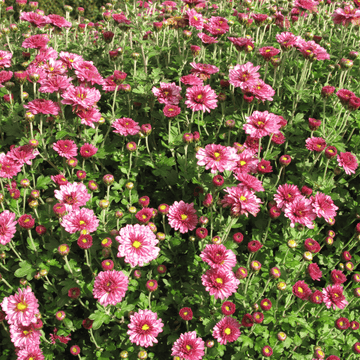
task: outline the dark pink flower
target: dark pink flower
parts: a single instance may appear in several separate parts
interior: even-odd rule
[[[160,82],[160,88],[152,87],[152,91],[154,95],[160,103],[170,105],[178,105],[180,100],[182,99],[181,94],[180,96],[181,87],[176,85],[175,83],[166,83]]]
[[[175,105],[165,105],[163,112],[166,117],[171,118],[175,117],[180,114],[181,110],[181,108]]]
[[[117,133],[124,136],[133,135],[137,135],[140,130],[140,128],[139,124],[130,118],[119,118],[121,119],[117,119],[112,123],[111,127],[115,128],[114,133]]]
[[[239,329],[240,328],[240,324],[236,319],[229,316],[226,316],[215,325],[213,329],[213,337],[218,340],[219,344],[225,345],[228,343],[236,341],[239,337],[241,333]]]
[[[246,117],[247,123],[243,125],[243,128],[247,134],[251,135],[252,137],[259,138],[269,135],[273,133],[278,133],[280,129],[280,126],[276,115],[267,111],[262,112],[258,111],[254,111],[250,117]]]
[[[181,233],[186,233],[195,229],[198,222],[198,218],[196,214],[196,210],[194,208],[194,203],[188,204],[182,200],[179,202],[175,201],[173,205],[170,206],[169,211],[167,215],[170,226],[176,230],[180,230]]]
[[[325,304],[328,309],[332,307],[334,311],[336,308],[343,309],[345,308],[348,303],[348,302],[343,294],[343,290],[344,290],[342,286],[338,284],[334,284],[336,285],[330,285],[323,289],[323,293],[324,301]]]
[[[78,149],[74,141],[72,140],[58,140],[55,144],[54,142],[53,148],[61,157],[65,157],[66,159],[70,159],[77,156],[77,149]]]
[[[310,277],[314,280],[320,281],[320,280],[322,276],[322,272],[316,263],[312,263],[308,266],[307,270]]]
[[[302,196],[298,196],[292,203],[286,205],[284,212],[285,217],[288,217],[291,221],[290,226],[294,228],[296,222],[311,229],[315,228],[314,227],[313,220],[316,220],[316,215],[313,209],[312,205],[312,201]]]
[[[210,109],[215,109],[217,106],[217,96],[214,90],[209,85],[204,86],[194,86],[186,89],[186,96],[187,100],[185,102],[188,108],[194,111],[200,111],[206,112],[204,111],[210,112]]]
[[[306,148],[311,151],[320,152],[324,150],[327,145],[324,139],[323,138],[313,137],[312,138],[308,138],[306,141]]]
[[[304,281],[297,281],[294,285],[292,289],[292,291],[294,295],[302,300],[308,300],[308,299],[312,292],[310,288],[308,286]]]
[[[348,175],[355,174],[355,170],[358,168],[358,164],[356,156],[349,152],[345,152],[345,153],[340,152],[340,153],[337,157],[337,159],[339,166],[343,168]]]
[[[172,350],[171,356],[177,356],[180,358],[188,360],[201,360],[206,352],[204,352],[205,346],[205,342],[200,338],[196,338],[196,332],[195,331],[191,332],[188,332],[181,334],[179,339],[175,341],[172,347],[171,352]]]
[[[200,255],[201,259],[213,268],[216,269],[218,268],[231,270],[236,264],[236,257],[233,251],[226,249],[225,245],[219,244],[220,245],[214,244],[207,244],[205,248]]]
[[[40,99],[36,99],[34,100],[29,102],[28,104],[24,105],[24,108],[29,109],[30,112],[35,115],[36,114],[47,114],[58,115],[60,111],[60,109],[59,105],[55,103],[51,100]]]

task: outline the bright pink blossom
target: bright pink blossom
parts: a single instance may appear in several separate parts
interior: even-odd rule
[[[297,186],[296,185],[284,184],[285,185],[280,185],[277,190],[277,192],[274,196],[274,200],[276,201],[277,207],[283,211],[285,210],[286,205],[291,204],[297,197],[301,196],[301,194]]]
[[[1,245],[5,245],[10,242],[16,232],[16,227],[17,221],[15,220],[16,214],[9,211],[10,210],[6,210],[1,213],[0,214],[0,243]]]
[[[337,160],[340,167],[342,167],[347,175],[355,174],[355,171],[358,167],[358,162],[356,156],[352,154],[349,152],[341,153],[341,151],[339,155],[337,155]]]
[[[330,196],[318,192],[315,196],[312,205],[314,209],[314,211],[319,218],[322,217],[327,221],[336,217],[336,210],[340,209],[334,204],[334,203]]]
[[[69,159],[77,156],[77,150],[78,150],[77,146],[73,140],[58,140],[55,144],[54,142],[53,149],[62,157],[66,157],[64,158]]]
[[[159,102],[159,103],[173,105],[178,105],[180,100],[182,99],[181,94],[180,96],[181,87],[176,85],[175,83],[168,83],[160,82],[160,88],[153,87],[152,92]]]
[[[61,223],[61,227],[62,225],[68,233],[72,234],[79,231],[83,230],[87,230],[91,233],[96,231],[99,224],[99,221],[93,211],[89,209],[85,208],[80,208],[82,209],[72,211],[72,212],[64,216]]]
[[[258,79],[260,78],[260,73],[259,75],[258,71],[260,68],[260,66],[255,66],[250,62],[245,63],[247,64],[241,65],[237,64],[233,69],[230,69],[229,74],[229,82],[235,87],[242,87],[245,82]]]
[[[60,190],[55,190],[54,193],[55,198],[59,200],[59,202],[65,205],[67,212],[72,212],[70,211],[76,210],[85,205],[89,201],[91,196],[88,192],[87,188],[83,183],[79,182],[75,182],[73,183],[69,183],[65,185],[60,186]]]
[[[77,107],[77,110],[87,109],[94,106],[101,98],[100,91],[95,88],[80,86],[74,87],[76,86],[70,86],[62,95],[63,100],[60,102],[63,104],[67,104],[73,106],[73,108]]]
[[[196,338],[196,332],[195,331],[191,332],[188,332],[181,334],[179,339],[175,341],[172,347],[171,352],[172,350],[171,356],[177,356],[181,359],[188,360],[201,360],[206,352],[204,352],[205,346],[205,342],[201,338]]]
[[[189,108],[193,111],[200,111],[206,112],[204,111],[210,112],[210,109],[215,109],[217,106],[217,96],[214,90],[209,85],[204,86],[194,86],[186,89],[186,96],[187,100],[185,102],[188,108]]]
[[[204,262],[211,266],[211,268],[217,269],[218,268],[223,269],[227,269],[231,271],[236,264],[236,256],[232,250],[228,250],[223,244],[207,244],[204,250],[201,252],[200,256]]]
[[[136,135],[140,132],[140,128],[139,124],[130,118],[119,118],[121,119],[116,119],[112,124],[111,126],[116,129],[112,132],[125,136],[132,135]]]
[[[340,284],[336,284],[334,285],[330,285],[323,289],[322,293],[324,298],[324,302],[326,306],[328,309],[332,307],[334,311],[336,308],[343,309],[345,308],[348,303],[348,302],[343,294],[344,289],[343,286],[339,285]]]
[[[58,115],[60,111],[60,108],[58,104],[53,102],[52,100],[39,99],[35,99],[35,100],[29,102],[28,104],[24,105],[24,108],[28,109],[32,114],[45,114]]]
[[[168,217],[169,225],[176,230],[180,230],[180,233],[186,233],[195,229],[198,222],[198,218],[196,214],[196,210],[194,208],[194,203],[188,204],[182,200],[179,202],[175,201],[173,205],[170,206],[169,211],[167,215]]]
[[[292,203],[287,204],[284,211],[284,215],[291,220],[290,227],[294,227],[296,223],[303,225],[311,229],[315,228],[314,227],[313,220],[316,220],[316,215],[313,209],[312,205],[312,201],[302,196],[298,196]]]
[[[241,333],[239,329],[240,328],[240,324],[235,318],[228,316],[226,316],[215,325],[213,329],[213,337],[218,340],[219,344],[225,345],[228,343],[236,341],[239,337]]]
[[[247,123],[242,126],[245,131],[245,133],[257,138],[261,138],[270,134],[279,132],[280,126],[278,122],[278,117],[274,114],[267,111],[262,112],[258,111],[254,111],[250,117],[246,117]]]

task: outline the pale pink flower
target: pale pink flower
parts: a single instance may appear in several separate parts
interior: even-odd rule
[[[219,244],[207,244],[205,248],[201,253],[200,256],[204,262],[208,263],[212,268],[216,269],[218,268],[231,270],[236,264],[236,256],[232,250],[228,250],[223,244],[217,245]]]
[[[9,68],[11,66],[11,62],[12,56],[13,56],[11,52],[4,51],[0,51],[0,69],[6,67],[4,68]]]
[[[19,350],[17,353],[17,360],[45,360],[45,358],[42,351],[39,346],[29,346]]]
[[[244,173],[237,174],[235,174],[235,178],[242,183],[237,185],[237,187],[244,188],[251,192],[252,191],[260,192],[265,191],[264,187],[262,185],[262,181],[259,180],[255,177],[251,175]]]
[[[76,114],[81,120],[81,124],[86,125],[92,128],[96,128],[95,127],[94,123],[98,123],[102,116],[98,109],[99,108],[94,107],[86,110],[81,110]]]
[[[239,329],[241,325],[240,324],[235,318],[228,316],[226,316],[215,325],[213,329],[213,337],[218,340],[219,344],[225,345],[228,343],[236,341],[239,337],[241,333]]]
[[[192,62],[190,65],[192,67],[191,72],[192,73],[196,75],[202,77],[199,75],[206,75],[206,78],[210,78],[210,75],[212,75],[218,72],[219,72],[219,68],[214,65],[209,64],[205,64]]]
[[[197,30],[201,30],[202,29],[204,25],[204,21],[202,15],[198,13],[197,13],[195,9],[190,9],[192,10],[188,10],[187,13],[189,20],[189,24],[190,26],[194,26]]]
[[[323,298],[325,305],[328,309],[333,308],[333,310],[336,310],[336,308],[343,309],[348,305],[348,302],[343,294],[344,289],[343,286],[339,285],[340,284],[336,284],[334,285],[330,285],[325,288],[323,288],[322,295],[323,293]]]
[[[337,155],[337,160],[340,167],[342,167],[347,175],[355,174],[355,171],[358,167],[357,157],[349,152],[342,153],[341,151],[339,155]]]
[[[175,201],[173,205],[170,206],[168,216],[169,225],[176,230],[180,230],[180,233],[186,233],[195,229],[198,222],[198,218],[196,214],[196,210],[194,208],[194,203],[188,204],[182,200],[179,202]]]
[[[188,332],[181,334],[179,339],[175,341],[172,347],[171,352],[172,350],[171,356],[177,356],[181,359],[188,360],[201,360],[205,354],[204,350],[205,348],[205,342],[200,338],[196,338],[196,332],[195,331],[191,332]]]
[[[93,211],[89,209],[85,208],[80,208],[82,209],[72,211],[72,212],[64,216],[61,223],[61,227],[62,225],[68,233],[72,234],[79,231],[83,230],[87,230],[91,233],[96,231],[99,224],[99,221]]]
[[[322,193],[317,192],[315,196],[312,204],[314,211],[319,218],[322,217],[327,221],[331,218],[331,219],[335,218],[336,214],[336,210],[340,209],[334,204],[334,203],[331,197]]]
[[[9,211],[10,210],[6,210],[1,213],[0,214],[0,243],[1,245],[5,245],[9,243],[14,236],[16,232],[16,227],[17,221],[15,220],[16,216],[16,214]]]
[[[313,209],[312,205],[312,201],[302,196],[297,196],[293,202],[287,204],[284,211],[284,215],[291,220],[290,226],[293,228],[295,227],[295,223],[298,223],[312,229],[314,228],[313,220],[316,220],[316,215]]]
[[[60,109],[59,105],[51,100],[41,99],[36,99],[31,101],[27,104],[23,107],[27,109],[33,114],[47,114],[58,115],[60,111]]]
[[[47,16],[43,16],[37,13],[33,12],[21,12],[19,19],[23,21],[27,21],[32,25],[35,27],[41,28],[45,26],[48,22],[48,20]]]
[[[121,119],[116,119],[111,125],[111,126],[116,129],[112,132],[125,136],[132,135],[136,135],[140,132],[140,128],[139,124],[130,118],[119,118]]]
[[[210,112],[210,109],[215,109],[217,106],[217,96],[214,90],[209,85],[204,86],[194,86],[186,89],[186,96],[187,100],[185,102],[188,108],[189,108],[193,111],[200,111],[206,112],[204,111]]]
[[[119,236],[114,237],[119,243],[118,252],[117,257],[125,257],[124,261],[133,267],[138,266],[142,266],[157,258],[161,248],[156,247],[158,241],[155,235],[148,226],[136,224],[132,226],[128,224],[120,230]]]
[[[64,104],[72,105],[74,107],[78,106],[78,110],[85,109],[92,107],[101,99],[100,91],[95,88],[80,86],[75,87],[71,85],[62,95],[63,100],[61,101],[63,105]]]
[[[55,190],[54,193],[55,198],[58,199],[60,203],[64,204],[68,213],[74,210],[78,210],[82,206],[86,205],[87,201],[89,200],[91,196],[88,192],[87,188],[83,183],[79,182],[80,183],[75,182],[73,183],[69,183],[65,185],[61,185],[59,190]]]
[[[250,62],[245,63],[247,64],[241,65],[237,64],[234,68],[229,70],[229,82],[235,87],[242,87],[243,84],[248,81],[255,80],[260,78],[260,73],[259,75],[258,71],[260,68],[260,66],[255,66]]]
[[[101,305],[106,306],[110,304],[114,306],[122,301],[128,288],[129,278],[121,271],[111,270],[99,272],[94,281],[93,294],[94,298],[98,300]]]
[[[237,291],[240,282],[235,276],[233,272],[226,269],[213,268],[205,272],[201,277],[202,283],[205,287],[205,290],[209,292],[209,295],[214,295],[214,298],[223,300],[227,298]]]
[[[277,192],[274,196],[274,200],[276,201],[277,207],[283,211],[285,210],[285,206],[293,202],[297,197],[301,196],[301,192],[300,191],[296,185],[284,184],[285,185],[280,185],[277,190]]]
[[[173,83],[166,83],[160,82],[160,88],[153,87],[152,92],[159,102],[159,103],[173,105],[178,105],[180,100],[182,99],[181,94],[180,96],[181,88],[181,87],[176,85],[173,81]]]
[[[20,165],[26,164],[28,165],[32,165],[32,161],[31,160],[37,158],[35,157],[39,154],[38,150],[27,144],[14,148],[16,147],[13,148],[8,152],[6,156],[10,159],[11,159],[16,163]]]
[[[280,125],[278,122],[278,117],[274,114],[267,111],[262,112],[258,111],[254,111],[250,117],[246,117],[247,123],[242,126],[245,131],[245,133],[257,138],[261,138],[265,136],[269,135],[273,133],[278,133],[280,129]]]
[[[39,313],[39,309],[38,301],[35,296],[30,287],[28,286],[24,289],[19,288],[17,293],[8,297],[4,298],[1,304],[2,309],[6,314],[6,319],[9,324],[14,324],[28,326],[33,323],[36,323],[37,319],[35,315]]]
[[[65,76],[58,75],[54,75],[42,81],[41,82],[41,87],[39,88],[39,92],[44,93],[50,93],[59,92],[61,93],[66,90],[70,86],[70,82],[72,79]]]
[[[203,80],[194,75],[190,74],[191,75],[186,75],[181,77],[180,80],[183,84],[191,86],[203,86]]]
[[[83,61],[85,60],[79,55],[74,53],[72,53],[62,51],[59,55],[60,60],[64,62],[69,69],[72,69],[75,63]]]
[[[336,9],[332,15],[334,23],[335,24],[342,24],[343,26],[347,26],[350,24],[359,25],[360,15],[360,10],[357,8],[352,7],[354,6],[345,6],[344,9],[340,8]]]
[[[77,150],[78,150],[77,146],[73,140],[58,140],[57,142],[53,144],[53,149],[62,157],[69,159],[77,156]]]
[[[224,208],[230,206],[231,208],[231,212],[232,216],[236,216],[245,215],[247,218],[249,213],[255,217],[260,210],[260,204],[262,203],[260,199],[256,197],[254,193],[244,188],[234,187],[229,187],[224,190],[229,195],[225,195],[223,200],[221,200],[221,203]]]
[[[154,344],[159,342],[156,338],[160,332],[163,332],[163,324],[161,319],[157,319],[157,313],[155,313],[150,310],[140,310],[139,311],[130,316],[130,324],[128,324],[128,329],[127,333],[130,337],[130,341],[138,346],[145,347],[153,346]]]
[[[206,171],[207,170],[211,169],[211,173],[216,174],[218,170],[220,172],[224,172],[225,170],[232,171],[236,165],[236,163],[240,158],[235,148],[231,147],[226,147],[221,145],[213,144],[209,144],[204,147],[206,148],[201,148],[197,151],[196,156],[198,160],[197,165],[201,166],[205,166]]]
[[[10,327],[10,336],[11,340],[15,347],[20,349],[25,348],[32,346],[40,346],[40,340],[41,334],[39,330],[35,329],[32,324],[26,326],[19,324],[11,324]]]
[[[16,162],[3,153],[0,153],[0,178],[6,178],[10,179],[15,176],[21,171],[22,165],[17,162]]]

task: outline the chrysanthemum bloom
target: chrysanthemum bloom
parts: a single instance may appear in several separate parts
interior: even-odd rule
[[[333,311],[334,309],[335,311],[337,306],[339,309],[343,309],[348,303],[348,302],[343,294],[343,287],[340,285],[336,284],[334,285],[330,285],[323,289],[323,292],[324,302],[327,308],[333,307]]]
[[[76,287],[72,288],[70,288],[68,292],[68,296],[71,298],[76,299],[80,296],[81,291],[80,288]]]
[[[192,74],[188,75],[186,75],[181,77],[180,80],[182,83],[188,86],[203,86],[204,81],[198,77]]]
[[[257,168],[258,172],[262,174],[269,173],[273,172],[272,171],[272,167],[269,161],[263,159],[258,163]]]
[[[336,210],[338,210],[338,208],[334,203],[330,196],[322,193],[317,193],[314,198],[312,205],[314,209],[314,211],[319,218],[323,217],[327,222],[329,218],[334,218],[336,215]]]
[[[79,346],[78,345],[74,345],[70,347],[70,353],[75,356],[79,354],[80,354],[81,350]]]
[[[204,25],[204,21],[202,16],[199,12],[198,14],[195,9],[192,9],[187,11],[187,15],[189,20],[189,24],[190,26],[194,26],[197,30],[201,30],[202,29]]]
[[[345,330],[349,328],[350,327],[350,323],[348,319],[344,317],[340,317],[340,318],[336,320],[335,325],[337,329],[341,330]]]
[[[181,233],[186,233],[195,229],[198,222],[198,218],[196,214],[196,210],[194,208],[194,203],[188,204],[182,200],[179,202],[175,201],[173,205],[170,206],[169,211],[167,215],[170,226],[176,230],[180,230]]]
[[[243,84],[242,89],[243,93],[248,94],[254,95],[256,99],[257,99],[263,102],[266,101],[271,101],[274,99],[271,97],[275,95],[275,91],[270,85],[266,84],[263,80],[259,79],[255,79],[257,80],[250,80]]]
[[[259,324],[263,322],[264,318],[264,314],[260,312],[254,312],[252,316],[254,322]],[[270,306],[269,310],[271,307],[271,302],[268,300],[270,302]]]
[[[63,217],[61,224],[65,229],[68,233],[72,234],[78,231],[86,230],[90,233],[96,231],[99,224],[99,221],[93,211],[89,209],[85,208],[80,208],[82,209],[74,210],[68,214]]]
[[[260,306],[263,309],[261,310],[267,311],[271,309],[272,305],[271,301],[270,300],[266,298],[261,301]]]
[[[218,268],[231,270],[236,264],[236,257],[233,251],[226,249],[225,245],[208,244],[205,248],[201,253],[200,256],[204,262],[208,263],[214,270]]]
[[[229,194],[225,195],[223,200],[220,201],[223,207],[231,206],[231,214],[234,216],[239,216],[244,214],[247,218],[249,213],[256,217],[260,209],[261,200],[254,195],[254,193],[244,189],[240,189],[239,187],[229,187],[224,190]]]
[[[351,260],[352,258],[352,257],[349,251],[343,251],[341,255],[341,258],[345,261]]]
[[[355,156],[349,152],[344,152],[346,153],[339,152],[341,153],[337,156],[337,160],[340,167],[342,167],[347,175],[355,174],[355,170],[358,168],[358,164],[356,156]]]
[[[214,65],[209,64],[205,64],[192,62],[190,64],[192,68],[190,73],[197,75],[201,80],[205,80],[210,79],[210,76],[218,72],[219,72],[219,68]]]
[[[197,36],[199,37],[203,44],[207,45],[211,44],[218,43],[218,42],[217,38],[215,38],[204,33],[198,33]]]
[[[112,124],[111,126],[116,129],[112,132],[125,136],[132,135],[136,135],[140,132],[140,127],[138,123],[133,120],[129,118],[119,118],[121,119],[116,119]]]
[[[81,234],[77,241],[78,246],[82,249],[88,249],[92,246],[93,242],[92,240],[92,236],[87,234],[88,235],[85,235]]]
[[[40,338],[41,334],[39,330],[35,329],[33,324],[28,325],[24,325],[20,324],[14,324],[10,325],[10,337],[15,347],[23,349],[32,346],[40,346]]]
[[[152,279],[147,281],[145,286],[146,286],[147,289],[151,292],[153,292],[157,290],[158,286],[158,284],[156,280]]]
[[[77,155],[77,146],[73,140],[60,140],[55,143],[54,142],[53,148],[61,157],[65,157],[67,159],[78,156]]]
[[[176,85],[173,81],[173,83],[166,83],[160,82],[160,88],[153,87],[152,92],[159,102],[160,103],[170,105],[178,105],[180,100],[182,99],[181,94],[180,96],[181,88],[181,87]]]
[[[9,211],[10,210],[6,210],[1,213],[0,214],[0,243],[1,245],[5,245],[10,242],[16,232],[16,227],[17,221],[15,220],[16,214]]]
[[[308,138],[306,141],[306,148],[311,151],[320,152],[324,150],[327,145],[324,139],[323,138],[311,137],[313,138]]]
[[[226,301],[222,304],[221,309],[221,310],[224,315],[230,315],[234,314],[235,310],[236,310],[236,306],[233,302],[229,301]]]
[[[318,120],[314,118],[309,118],[309,128],[311,131],[315,131],[316,130],[320,127],[321,123],[321,120]]]
[[[330,355],[330,356],[325,359],[327,360],[341,360],[338,356],[334,355]]]
[[[252,327],[254,325],[253,320],[253,318],[251,314],[244,314],[243,319],[242,317],[241,325],[245,327]]]
[[[140,266],[144,266],[144,264],[156,259],[161,249],[155,246],[158,242],[158,241],[155,235],[148,226],[136,224],[132,226],[128,224],[120,230],[119,236],[115,237],[119,244],[117,257],[125,257],[124,261],[134,267],[138,265]]]
[[[358,330],[360,326],[359,322],[355,321],[351,321],[350,324],[351,330]]]
[[[236,274],[236,278],[241,279],[243,279],[247,277],[248,273],[247,269],[243,267],[241,267],[237,269]]]
[[[253,253],[257,252],[257,251],[263,247],[263,246],[259,241],[255,240],[251,241],[250,241],[247,246],[248,250]]]
[[[12,56],[13,56],[11,52],[4,51],[0,51],[0,69],[5,68],[3,67],[9,68],[11,66],[11,62]]]
[[[202,278],[202,283],[206,288],[206,292],[208,290],[210,295],[214,295],[215,299],[219,298],[222,300],[230,296],[237,291],[238,286],[240,282],[235,276],[233,272],[226,269],[216,268],[218,269],[212,268],[202,275],[201,280]]]
[[[207,170],[211,169],[211,173],[216,174],[217,171],[224,172],[225,170],[232,171],[236,165],[236,162],[239,161],[239,156],[234,148],[230,147],[226,147],[221,145],[209,144],[204,147],[206,148],[201,148],[197,151],[196,156],[198,160],[197,165],[201,166],[205,166],[206,171]]]
[[[311,238],[307,238],[304,243],[304,245],[305,249],[313,253],[315,253],[319,252],[321,247],[320,247],[319,243],[315,240]]]
[[[152,208],[144,208],[137,212],[135,216],[138,221],[142,224],[147,224],[150,220],[152,218],[153,210]]]
[[[247,64],[241,65],[237,64],[233,69],[230,69],[229,74],[229,82],[235,87],[242,87],[243,84],[248,81],[258,79],[260,78],[260,73],[259,75],[258,71],[260,68],[260,66],[255,66],[250,62],[245,63]]]
[[[316,304],[321,304],[323,301],[323,295],[321,291],[317,290],[315,292],[310,295],[309,299],[311,303]]]
[[[237,340],[241,333],[239,329],[240,328],[240,324],[235,318],[228,316],[226,316],[215,325],[213,329],[213,337],[218,340],[219,344],[225,345],[229,342],[233,342]]]
[[[45,358],[42,351],[39,346],[34,345],[30,345],[26,347],[17,351],[17,360],[26,360],[30,359],[37,360],[44,360]]]
[[[172,118],[175,117],[180,114],[181,110],[181,108],[175,105],[172,105],[166,104],[163,110],[164,115],[168,118]]]
[[[39,309],[38,301],[29,286],[25,289],[18,288],[18,292],[14,295],[4,298],[1,304],[2,309],[6,314],[6,319],[9,324],[15,324],[27,326],[37,321],[35,315],[39,313]]]
[[[260,56],[261,55],[264,59],[266,61],[270,61],[270,59],[280,53],[280,50],[275,48],[271,46],[267,46],[259,49]]]
[[[215,109],[217,106],[217,96],[214,90],[209,85],[204,86],[194,86],[186,89],[186,96],[187,100],[185,102],[188,108],[192,109],[192,111],[200,111],[206,112],[204,111],[210,112],[210,109]]]
[[[262,112],[258,111],[254,111],[252,115],[246,118],[247,122],[243,127],[246,133],[252,136],[252,137],[261,138],[270,134],[279,132],[280,126],[278,123],[276,115],[267,111]]]
[[[87,143],[85,143],[80,149],[80,155],[84,158],[89,158],[96,154],[98,147],[97,149],[94,145]]]
[[[313,209],[311,200],[307,199],[302,196],[298,196],[292,203],[288,204],[285,208],[284,215],[291,220],[290,226],[295,228],[295,223],[298,223],[312,229],[314,228],[313,220],[316,220],[316,215]]]
[[[21,46],[24,48],[28,49],[31,48],[36,49],[40,49],[45,48],[48,42],[50,41],[46,34],[41,34],[37,35],[33,35],[28,38],[24,40]]]
[[[73,210],[78,210],[82,206],[86,205],[87,201],[89,200],[91,196],[88,192],[86,186],[82,183],[73,182],[75,183],[69,183],[65,185],[61,185],[59,190],[55,190],[54,193],[55,198],[58,199],[61,203],[65,205],[66,211],[70,212]]]
[[[264,346],[262,349],[262,355],[266,357],[270,357],[273,353],[273,351],[271,347],[269,346]]]
[[[186,321],[192,320],[193,316],[193,313],[191,308],[185,307],[181,309],[180,308],[179,314],[182,319]]]
[[[159,333],[163,331],[162,327],[164,326],[161,319],[157,319],[157,313],[155,313],[150,310],[139,310],[139,311],[130,316],[130,324],[128,324],[128,329],[127,333],[130,337],[131,342],[146,348],[155,344],[153,343],[158,343],[157,337]]]
[[[127,276],[120,271],[113,270],[111,271],[102,271],[96,276],[94,284],[93,293],[94,298],[98,300],[100,304],[106,306],[110,304],[115,305],[120,302],[121,302],[127,290],[129,280]]]
[[[172,347],[172,351],[171,356],[177,356],[181,359],[190,360],[201,360],[206,352],[204,352],[205,346],[205,342],[200,338],[196,338],[196,332],[194,331],[192,332],[188,332],[181,334],[179,339],[175,341]]]
[[[18,223],[20,226],[21,227],[25,229],[30,229],[34,227],[35,223],[35,219],[33,219],[31,215],[25,214],[18,219]]]
[[[7,158],[11,159],[12,160],[16,163],[20,165],[26,164],[28,165],[32,165],[32,161],[31,160],[36,158],[36,156],[40,154],[39,153],[38,151],[28,144],[17,147],[14,147],[6,154]]]
[[[63,104],[71,105],[74,109],[75,107],[79,110],[87,109],[94,106],[100,100],[101,96],[99,91],[95,88],[80,86],[75,87],[71,85],[62,95],[63,100],[60,102]]]
[[[353,24],[357,24],[359,21],[360,16],[360,12],[359,9],[355,8],[352,6],[346,6],[343,8],[337,8],[331,16],[333,17],[334,24],[342,24],[343,26],[347,26],[352,23]]]
[[[310,59],[310,61],[317,60],[329,60],[330,56],[325,49],[313,41],[304,42],[306,41],[299,43],[300,47],[297,49],[301,52],[305,59]]]
[[[232,37],[228,37],[228,41],[229,39],[234,45],[237,51],[242,52],[240,51],[244,51],[247,53],[251,52],[254,48],[254,45],[253,38],[247,38],[237,37],[239,38]]]
[[[312,263],[308,265],[307,271],[310,277],[314,280],[320,281],[320,280],[322,276],[322,272],[316,263]]]
[[[308,300],[308,299],[312,292],[311,290],[305,282],[301,280],[302,281],[297,281],[294,285],[292,289],[292,291],[294,295],[302,300]]]

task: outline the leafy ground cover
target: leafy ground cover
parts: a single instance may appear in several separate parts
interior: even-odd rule
[[[360,87],[358,69],[360,5],[357,1],[339,3],[308,0],[220,2],[191,0],[156,2],[115,2],[104,5],[103,21],[93,24],[82,17],[84,9],[65,6],[66,18],[37,9],[37,3],[18,0],[13,4],[1,2],[0,101],[0,187],[0,272],[1,359],[38,360],[58,358],[101,359],[248,359],[353,359],[360,353],[358,300],[360,296],[359,251],[360,228],[358,167]]]

